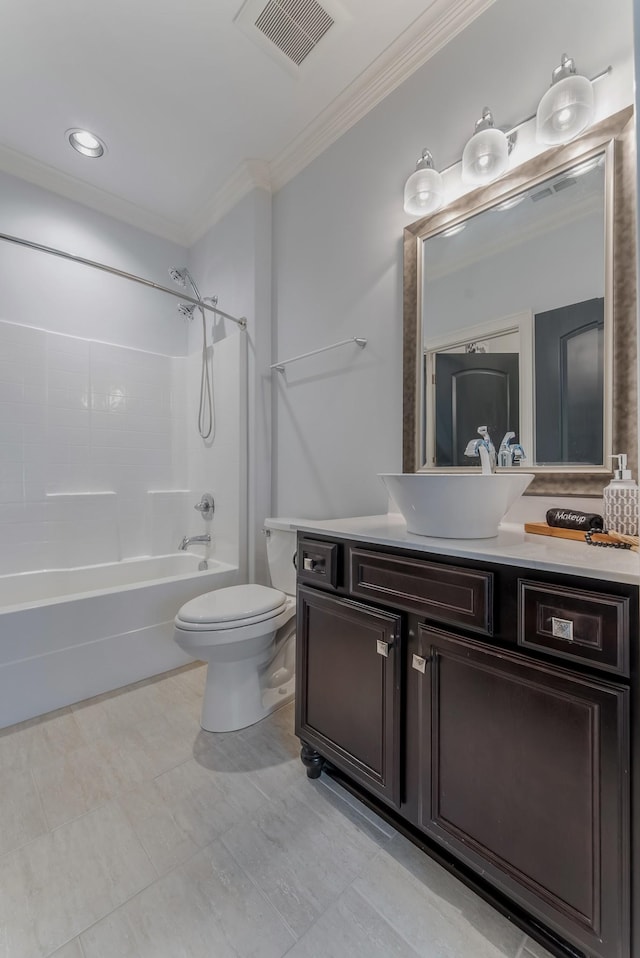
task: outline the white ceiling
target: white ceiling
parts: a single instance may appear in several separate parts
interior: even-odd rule
[[[328,0],[324,4],[338,20],[297,72],[289,69],[250,39],[234,22],[243,0],[10,0],[4,0],[0,50],[0,168],[185,245],[194,241],[254,184],[278,189],[494,1],[482,0]],[[73,126],[89,129],[107,141],[108,153],[101,159],[87,159],[69,148],[64,133]]]

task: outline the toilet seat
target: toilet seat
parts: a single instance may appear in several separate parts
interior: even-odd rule
[[[287,604],[287,596],[279,590],[253,584],[225,588],[199,596],[188,602],[181,608],[175,619],[176,627],[184,631],[198,632],[203,631],[212,632],[239,629],[273,619],[285,611]]]
[[[241,658],[240,650],[241,646],[249,647],[254,640],[263,641],[265,635],[274,634],[294,617],[296,612],[296,601],[294,597],[287,596],[284,604],[274,613],[233,622],[215,624],[205,623],[183,623],[178,615],[175,620],[174,636],[180,645],[196,657],[204,650],[227,647],[236,649],[236,654]]]

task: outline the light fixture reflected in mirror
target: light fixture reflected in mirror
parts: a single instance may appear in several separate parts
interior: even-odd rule
[[[538,106],[536,125],[536,137],[539,142],[552,145],[569,142],[586,128],[591,123],[594,107],[594,97],[592,83],[588,78],[577,74],[574,60],[563,53],[560,65],[553,70],[551,87],[543,96]]]
[[[444,187],[442,178],[439,172],[434,169],[432,155],[429,150],[424,149],[420,158],[417,162],[415,172],[410,175],[406,183],[404,193],[404,211],[411,215],[423,216],[436,211],[442,206],[444,198]]]
[[[497,211],[501,212],[509,210],[515,207],[524,201],[528,194],[526,193],[521,193],[502,202],[497,204],[490,209],[493,211]]]
[[[490,182],[500,176],[507,170],[510,147],[510,142],[506,134],[502,130],[495,128],[492,114],[488,107],[484,107],[481,119],[476,122],[474,134],[467,143],[463,151],[461,176],[464,183],[471,184],[482,184]]]
[[[466,222],[461,222],[450,227],[444,230],[438,235],[445,238],[451,237],[456,235],[464,230],[467,226]]]
[[[571,172],[571,176],[575,178],[586,174],[592,171],[598,167],[604,166],[604,154],[600,154],[572,168]]]

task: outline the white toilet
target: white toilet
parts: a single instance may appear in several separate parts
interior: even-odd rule
[[[296,575],[294,563],[296,548],[296,530],[281,528],[274,520],[266,519],[267,552],[272,588],[254,584],[234,586],[203,594],[186,603],[175,618],[174,639],[184,651],[208,664],[201,718],[203,730],[214,732],[232,731],[252,725],[293,698],[295,681],[295,649]]]

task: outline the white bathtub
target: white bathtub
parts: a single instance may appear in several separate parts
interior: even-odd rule
[[[183,665],[191,659],[173,642],[173,619],[180,606],[197,595],[238,582],[238,567],[211,560],[206,571],[197,570],[201,557],[187,552],[173,555],[142,558],[79,568],[50,570],[0,576],[0,728]]]

